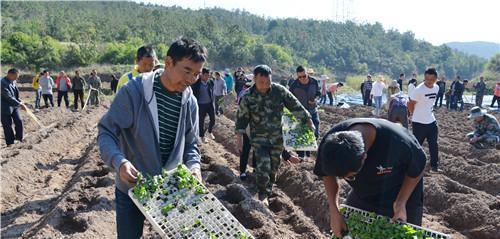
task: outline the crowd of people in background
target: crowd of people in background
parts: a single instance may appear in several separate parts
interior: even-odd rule
[[[306,151],[290,152],[284,148],[282,129],[283,108],[287,108],[295,117],[306,124],[320,143],[314,173],[323,179],[329,202],[332,229],[337,236],[345,226],[337,207],[339,179],[346,179],[354,190],[349,194],[346,204],[420,225],[422,221],[422,204],[423,186],[421,178],[425,169],[426,159],[422,146],[427,141],[430,154],[430,173],[440,173],[438,145],[439,129],[434,110],[441,107],[445,97],[446,109],[464,111],[464,94],[468,81],[457,76],[447,90],[445,77],[440,78],[435,68],[425,70],[423,82],[418,82],[416,72],[408,82],[405,95],[405,74],[400,74],[398,79],[387,82],[380,74],[374,82],[370,73],[360,85],[363,107],[373,107],[373,118],[350,119],[337,124],[320,140],[320,118],[319,109],[320,105],[341,106],[336,94],[345,84],[331,81],[327,75],[315,76],[315,72],[299,65],[293,74],[277,83],[272,82],[273,71],[268,65],[258,65],[248,75],[241,66],[231,73],[229,69],[215,71],[203,66],[207,58],[207,50],[193,39],[182,38],[171,44],[162,66],[152,46],[142,46],[137,51],[135,66],[119,78],[112,76],[111,90],[116,95],[108,111],[98,124],[98,141],[103,161],[117,172],[116,185],[116,207],[118,235],[141,237],[144,218],[128,196],[127,191],[136,181],[138,172],[151,175],[160,174],[162,169],[172,169],[183,162],[195,176],[201,180],[199,145],[215,139],[216,120],[223,115],[225,106],[234,102],[238,107],[235,118],[235,133],[240,159],[240,179],[245,180],[248,176],[247,165],[253,148],[253,171],[259,199],[267,206],[280,163],[297,164],[314,154]],[[74,93],[73,109],[77,112],[79,102],[82,108],[86,105],[85,90],[89,90],[89,104],[98,106],[103,82],[94,69],[86,81],[78,69],[71,78],[62,70],[54,80],[45,69],[33,78],[32,86],[36,94],[35,108],[41,108],[42,98],[46,107],[54,107],[53,90],[57,90],[57,106],[70,108],[68,93]],[[464,136],[477,149],[498,147],[500,143],[500,127],[497,119],[482,107],[487,88],[483,78],[473,85],[476,100],[469,116],[476,130]],[[15,83],[19,76],[17,69],[11,69],[2,80],[2,124],[7,145],[23,139],[23,129],[19,111],[28,109],[21,99]],[[497,101],[500,109],[500,83],[496,83],[491,108]],[[384,95],[386,99],[387,120],[381,119]],[[380,180],[375,180],[372,171],[380,175],[390,175]],[[204,127],[208,115],[208,127]]]

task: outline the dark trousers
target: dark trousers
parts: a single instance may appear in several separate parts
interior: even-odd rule
[[[127,194],[123,193],[119,189],[115,188],[116,215],[117,231],[117,238],[122,239],[137,239],[142,237],[143,231],[144,222],[145,218],[141,212],[136,206]]]
[[[322,104],[326,104],[326,95],[321,95],[319,103]]]
[[[10,115],[6,114],[2,114],[1,117],[1,121],[4,133],[5,140],[7,145],[9,145],[13,144],[15,139],[22,141],[23,137],[23,126],[19,111],[19,108],[16,108]],[[15,128],[15,134],[12,128],[12,122],[14,122]]]
[[[61,101],[64,97],[64,102],[66,107],[68,108],[69,106],[68,91],[58,91],[57,100],[58,107],[62,106],[61,105]]]
[[[251,144],[250,139],[246,133],[244,134],[243,135],[243,146],[242,151],[240,155],[240,173],[242,173],[246,172],[249,156],[251,148]],[[255,170],[256,166],[256,159],[253,155],[252,166]]]
[[[334,100],[333,95],[331,92],[327,92],[328,98],[329,98],[329,102],[330,106],[333,106],[333,98]]]
[[[495,102],[497,102],[497,106],[500,110],[500,96],[498,96],[494,95],[492,101],[491,105],[490,106],[490,107],[494,107]]]
[[[211,103],[208,104],[199,104],[199,129],[200,137],[204,137],[205,132],[204,125],[206,115],[208,114],[209,118],[209,121],[208,132],[212,134],[212,130],[215,124],[215,114],[214,105]]]
[[[435,103],[436,104],[433,106],[437,107],[438,103],[439,100],[439,107],[443,106],[442,105],[443,99],[444,94],[442,93],[438,93]]]
[[[481,107],[483,103],[483,101],[484,95],[482,94],[476,94],[476,96],[475,100],[476,106],[477,106]]]
[[[223,114],[223,109],[221,105],[223,103],[223,99],[225,97],[222,95],[220,96],[215,96],[216,101],[215,102],[215,111],[217,115],[222,114]]]
[[[43,95],[44,102],[46,107],[49,107],[49,101],[51,105],[53,108],[54,106],[53,99],[53,95],[51,94],[43,94],[42,97]]]
[[[372,100],[370,96],[371,91],[367,91],[369,90],[365,91],[364,90],[363,99],[363,105],[370,106],[372,106]]]
[[[412,125],[413,133],[420,145],[423,145],[424,140],[428,139],[427,140],[429,146],[429,150],[431,158],[431,166],[433,169],[437,169],[439,160],[438,151],[438,126],[436,120],[432,123],[428,124],[424,124],[413,122]]]
[[[84,105],[84,90],[73,90],[74,96],[74,109],[77,110],[78,108],[78,100],[80,100],[82,109]]]
[[[457,110],[458,110],[458,108],[459,96],[457,95],[453,95],[451,96],[450,109]]]
[[[394,213],[393,209],[392,204],[394,200],[387,200],[383,203],[377,203],[372,200],[368,200],[360,198],[352,189],[346,200],[346,204],[353,207],[385,216],[389,217],[393,217]],[[407,217],[407,222],[416,225],[421,226],[422,222],[423,212],[423,178],[416,186],[408,201],[406,205]]]

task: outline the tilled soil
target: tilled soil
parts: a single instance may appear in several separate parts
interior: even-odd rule
[[[44,109],[35,113],[47,128],[40,129],[25,117],[27,137],[24,142],[15,144],[9,148],[3,147],[1,153],[2,185],[1,236],[5,238],[116,238],[114,203],[114,172],[102,163],[96,143],[97,123],[109,104],[80,113],[71,112],[64,109]],[[268,209],[257,200],[253,176],[242,182],[238,176],[239,159],[234,136],[234,124],[235,106],[227,106],[223,116],[219,116],[214,131],[216,139],[201,145],[203,178],[207,186],[256,238],[327,238],[326,233],[329,229],[328,207],[322,181],[312,173],[314,159],[310,159],[300,165],[281,166]],[[438,109],[437,114],[440,126],[440,156],[443,174],[424,177],[425,189],[424,227],[452,234],[456,238],[495,239],[500,233],[500,155],[498,150],[475,150],[462,140],[466,132],[473,130],[470,122],[466,118],[466,113],[448,112]],[[334,124],[351,117],[370,117],[371,109],[355,106],[349,109],[325,108],[321,111],[322,127],[322,135]],[[158,238],[157,234],[146,223],[145,238]],[[350,187],[342,182],[341,198],[345,197]]]

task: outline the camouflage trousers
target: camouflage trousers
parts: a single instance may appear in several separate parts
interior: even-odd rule
[[[255,170],[256,185],[258,190],[260,194],[271,195],[273,183],[276,181],[276,174],[280,164],[281,158],[281,154],[283,150],[283,146],[271,146],[253,145],[255,154],[254,156],[256,160],[257,166]]]
[[[482,139],[471,145],[479,149],[494,148],[500,143],[500,138],[499,136],[491,135],[487,135]],[[472,133],[468,133],[467,136],[469,138],[473,138],[474,136],[474,132],[470,132]]]

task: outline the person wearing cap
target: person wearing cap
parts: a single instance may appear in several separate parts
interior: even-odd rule
[[[246,131],[247,126],[250,126],[250,134],[251,144],[254,149],[257,166],[255,170],[256,183],[259,194],[259,198],[267,207],[268,203],[268,198],[271,194],[273,184],[276,179],[276,174],[281,161],[281,155],[284,148],[281,122],[283,114],[283,108],[285,107],[300,120],[305,121],[314,130],[314,126],[310,114],[301,104],[293,94],[281,85],[272,82],[272,71],[270,67],[266,65],[257,65],[254,70],[254,85],[250,87],[247,94],[241,98],[240,104],[236,114],[235,131],[239,151],[242,147],[243,135]]]
[[[369,73],[367,76],[367,78],[363,83],[362,87],[363,105],[368,106],[372,106],[372,103],[371,92],[373,84],[372,77]]]
[[[116,91],[119,91],[121,87],[129,81],[135,79],[138,75],[142,73],[151,72],[156,65],[160,65],[156,55],[155,51],[151,45],[146,45],[138,48],[136,56],[136,64],[132,70],[132,71],[126,73],[121,76],[118,82]]]
[[[470,115],[467,117],[473,121],[475,130],[472,132],[466,135],[468,139],[470,144],[479,149],[491,148],[495,148],[500,142],[500,125],[498,121],[495,116],[486,113],[487,111],[476,106],[471,109]]]
[[[406,129],[384,119],[366,118],[354,118],[340,122],[327,132],[320,143],[316,161],[313,172],[322,179],[327,196],[327,200],[329,207],[330,227],[337,238],[349,230],[338,208],[339,194],[339,179],[344,179],[351,186],[351,190],[346,199],[345,204],[357,208],[417,225],[421,225],[423,213],[423,182],[422,178],[426,162],[426,155],[416,138]]]
[[[413,133],[422,146],[425,140],[427,140],[429,146],[429,150],[431,158],[430,162],[431,168],[431,172],[436,173],[440,172],[439,166],[438,131],[438,126],[436,118],[433,112],[433,108],[439,89],[439,87],[435,84],[438,78],[438,74],[435,68],[430,68],[425,71],[424,78],[424,82],[418,85],[410,96],[409,95],[410,100],[408,104],[408,109],[411,121],[412,121],[412,127]]]

